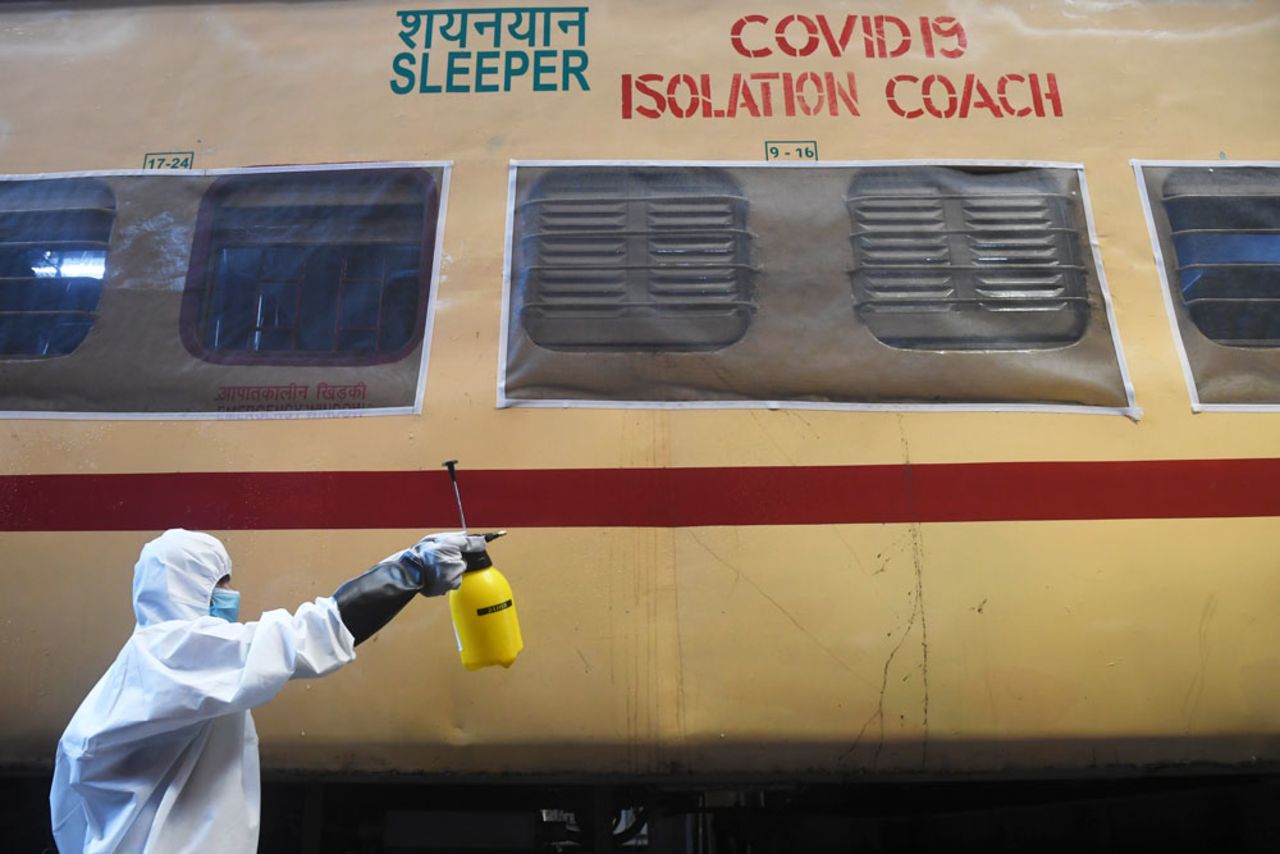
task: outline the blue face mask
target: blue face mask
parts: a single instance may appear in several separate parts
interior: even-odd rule
[[[221,618],[229,622],[237,622],[240,608],[240,592],[223,588],[214,588],[209,613],[213,616]]]

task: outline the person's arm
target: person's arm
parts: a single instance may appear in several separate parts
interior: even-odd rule
[[[290,679],[324,676],[355,659],[354,647],[388,623],[415,595],[437,596],[457,587],[465,567],[460,553],[470,540],[462,535],[445,534],[429,537],[340,586],[333,596],[302,604],[293,614],[283,609],[265,612],[256,622],[232,623],[209,617],[182,623],[164,623],[135,632],[117,662],[91,694],[95,708],[112,707],[113,725],[88,737],[98,747],[145,738],[221,715],[248,710],[271,700]]]
[[[363,574],[344,583],[334,594],[342,620],[353,636],[357,645],[370,637],[384,626],[417,595],[438,596],[458,587],[466,565],[462,556],[463,550],[484,548],[482,538],[456,534],[437,534],[425,538],[411,548],[391,556]]]

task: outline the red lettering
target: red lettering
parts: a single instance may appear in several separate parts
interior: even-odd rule
[[[847,89],[842,89],[836,80],[833,72],[824,72],[829,113],[833,116],[838,115],[839,104],[843,103],[849,114],[855,116],[860,115],[857,105],[857,92],[854,72],[846,72],[847,78]]]
[[[858,19],[858,15],[847,15],[838,38],[834,35],[825,15],[818,15],[816,19],[821,35],[833,57],[842,57],[851,39],[851,36]]]
[[[962,24],[953,16],[917,17],[918,32],[904,19],[894,15],[844,15],[837,28],[835,17],[824,14],[789,13],[772,23],[772,45],[757,32],[753,39],[748,27],[770,27],[770,17],[764,14],[745,14],[733,22],[729,31],[731,45],[736,52],[748,58],[768,57],[778,52],[790,57],[809,57],[823,47],[836,59],[845,56],[860,23],[865,56],[869,59],[897,58],[909,54],[918,36],[924,58],[939,56],[954,60],[966,54],[968,45],[967,34]]]
[[[937,118],[950,118],[955,115],[958,105],[957,93],[954,86],[947,77],[936,74],[931,74],[924,78],[921,90],[925,109],[933,116]],[[939,110],[933,99],[932,94],[935,84],[940,84],[947,94],[947,106],[945,110]]]
[[[795,104],[795,90],[793,76],[789,73],[785,73],[782,77],[783,82],[784,100],[784,107],[785,115],[792,116],[796,115]]]
[[[968,118],[972,110],[986,108],[997,118],[1003,117],[1001,111],[985,85],[975,74],[970,73],[966,75],[960,103],[959,118]],[[976,92],[978,100],[973,100]]]
[[[886,85],[886,100],[891,110],[900,117],[911,119],[917,118],[923,115],[923,109],[917,108],[907,111],[903,110],[897,98],[897,86],[898,82],[918,83],[919,79],[913,75],[898,75],[889,79]]]
[[[822,79],[814,72],[805,72],[796,79],[796,98],[804,115],[811,116],[818,114],[823,108],[825,100]],[[805,96],[805,85],[812,82],[817,90],[817,104],[810,105]]]
[[[621,118],[734,118],[740,115],[758,118],[781,116],[861,116],[855,71],[770,72],[735,72],[727,80],[712,73],[619,74]],[[1023,72],[987,77],[973,73],[964,74],[894,75],[885,82],[884,95],[890,111],[899,118],[916,119],[926,115],[939,119],[967,119],[984,111],[994,118],[1039,116],[1063,117],[1064,109],[1056,74]],[[726,100],[725,90],[716,83],[728,83]]]
[[[945,58],[954,59],[963,56],[967,47],[967,38],[964,28],[956,18],[948,16],[942,16],[934,18],[931,25],[934,31],[939,37],[947,39],[954,39],[956,47],[952,48],[941,47],[938,52]]]
[[[654,106],[650,107],[641,105],[636,106],[635,111],[642,116],[653,119],[659,118],[665,110],[666,106],[665,100],[661,92],[646,85],[651,82],[659,83],[663,80],[662,75],[656,74],[641,74],[635,80],[635,88],[642,94],[651,98]]]
[[[753,95],[740,74],[735,73],[732,79],[727,116],[731,118],[736,116],[740,105],[753,117],[760,118],[760,112]]]
[[[1007,98],[1007,86],[1009,82],[1026,83],[1026,78],[1020,74],[1008,74],[1002,76],[997,83],[997,93],[1002,107],[1007,114],[1018,117],[1024,117],[1032,113],[1031,106],[1024,106],[1016,111]]]
[[[874,23],[872,17],[863,15],[862,20],[862,26],[864,38],[864,49],[866,58],[872,59],[876,57],[876,45],[874,29]]]
[[[690,74],[680,74],[669,79],[666,89],[668,111],[677,118],[683,118],[694,115],[697,111],[700,99],[696,82]],[[677,99],[677,91],[682,86],[687,87],[689,98],[687,104],[681,105]]]
[[[1053,115],[1056,117],[1063,117],[1063,112],[1061,98],[1057,85],[1056,79],[1056,75],[1052,73],[1045,74],[1046,79],[1047,89],[1044,94],[1045,99],[1051,103],[1053,108]],[[1042,111],[1037,115],[1044,115]]]
[[[912,42],[910,29],[907,24],[897,17],[884,15],[878,15],[877,20],[877,31],[880,38],[883,50],[881,55],[887,58],[895,58],[903,55],[910,49]],[[890,37],[886,29],[889,24],[898,30],[898,42],[892,49],[888,48],[888,41]]]
[[[758,14],[750,14],[742,17],[735,21],[730,30],[730,38],[733,48],[740,54],[749,58],[757,58],[771,55],[772,51],[769,47],[751,49],[746,46],[742,38],[742,33],[748,24],[758,24],[763,25],[768,23],[768,17]]]
[[[779,20],[775,28],[776,43],[783,53],[793,57],[802,56],[808,56],[815,52],[820,43],[817,26],[813,20],[804,15],[790,14]],[[792,44],[787,36],[787,31],[791,24],[797,21],[801,23],[808,37],[804,45],[798,49]]]
[[[751,80],[761,82],[760,90],[763,115],[769,117],[773,115],[772,107],[771,88],[770,82],[778,79],[780,75],[776,72],[768,73],[753,73],[750,77]]]
[[[1032,73],[1028,77],[1033,107],[1036,117],[1046,117],[1045,102],[1049,102],[1053,109],[1052,116],[1059,117],[1063,116],[1060,94],[1057,87],[1056,76],[1051,73],[1045,75],[1045,82],[1048,91],[1042,90],[1040,75]]]

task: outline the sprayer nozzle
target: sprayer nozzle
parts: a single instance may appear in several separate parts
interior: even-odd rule
[[[483,533],[483,536],[486,542],[491,542],[507,534],[507,530],[502,530],[500,531]]]
[[[467,525],[457,482],[456,469],[457,459],[443,461],[441,465],[447,468],[449,473],[458,508],[461,525],[464,532],[467,528]]]

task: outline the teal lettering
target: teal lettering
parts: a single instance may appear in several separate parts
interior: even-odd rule
[[[563,58],[562,90],[566,91],[570,90],[570,78],[573,77],[577,79],[579,87],[582,91],[589,91],[590,87],[585,78],[584,73],[588,64],[588,56],[585,51],[577,50],[564,50]]]
[[[485,79],[490,76],[496,75],[499,69],[497,61],[500,51],[480,51],[476,53],[475,78],[474,91],[479,92],[496,92],[500,87],[495,83],[486,83]],[[486,60],[493,60],[492,65],[486,65]]]
[[[554,82],[550,83],[543,82],[544,75],[553,75],[556,70],[554,60],[557,50],[534,50],[534,72],[533,91],[556,91],[557,87]]]
[[[469,92],[470,87],[466,80],[470,73],[470,67],[464,63],[470,62],[471,51],[455,51],[450,53],[447,62],[445,91],[450,93]],[[454,80],[458,77],[464,78],[464,84],[456,85]]]
[[[421,56],[421,75],[419,79],[419,92],[425,94],[434,93],[438,93],[442,90],[440,84],[428,84],[429,53],[423,52]]]
[[[407,94],[413,90],[415,77],[413,69],[416,60],[412,53],[402,52],[395,56],[392,63],[393,71],[397,76],[405,78],[405,82],[401,83],[394,79],[389,82],[392,92],[399,95]]]
[[[394,54],[392,62],[393,77],[388,81],[392,92],[398,95],[408,94],[416,90],[421,94],[512,91],[513,83],[523,77],[531,77],[531,89],[538,92],[579,90],[591,91],[586,74],[589,64],[589,54],[584,50],[537,49],[532,51],[510,50],[450,51],[444,60],[445,66],[442,73],[437,67],[437,79],[443,75],[443,82],[431,82],[429,52],[423,50],[419,59],[416,53],[404,52]]]
[[[528,71],[529,63],[527,53],[520,51],[510,51],[505,54],[504,61],[504,76],[503,91],[510,91],[512,78],[522,76]]]

